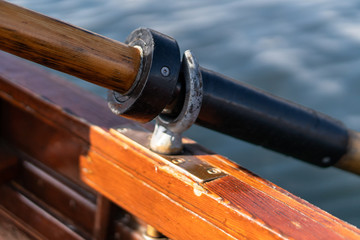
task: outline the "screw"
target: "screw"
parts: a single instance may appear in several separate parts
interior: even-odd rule
[[[185,162],[185,160],[180,158],[176,158],[178,159],[172,159],[171,162],[175,164],[180,164]]]
[[[208,173],[214,175],[212,174],[217,174],[221,173],[221,170],[220,170],[216,168],[212,168],[207,170]]]
[[[165,66],[161,68],[161,72],[162,76],[166,77],[170,75],[170,69],[167,67]]]

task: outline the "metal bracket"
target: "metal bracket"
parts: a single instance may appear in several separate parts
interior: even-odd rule
[[[154,151],[161,154],[179,154],[182,150],[182,133],[188,129],[196,120],[200,111],[203,95],[201,71],[197,60],[189,49],[184,53],[181,70],[185,86],[185,96],[183,106],[177,117],[169,117],[168,115],[160,114],[156,119],[156,126],[150,142],[150,148]]]
[[[122,133],[137,141],[155,152],[165,155],[163,157],[177,168],[192,178],[197,182],[201,183],[210,181],[226,175],[224,172],[197,158],[178,155],[183,152],[182,133],[192,126],[196,120],[200,112],[203,98],[203,87],[201,70],[197,60],[190,50],[185,51],[181,65],[178,45],[175,40],[171,38],[153,30],[140,28],[131,33],[126,42],[130,45],[138,47],[142,53],[142,61],[139,74],[133,86],[126,94],[120,94],[111,90],[108,95],[108,103],[110,108],[114,113],[142,122],[147,122],[157,116],[156,121],[155,129],[151,137],[150,145],[148,141],[149,133],[129,128],[123,129]]]

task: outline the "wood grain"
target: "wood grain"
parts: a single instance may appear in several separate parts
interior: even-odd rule
[[[5,216],[4,212],[0,210],[0,239],[9,240],[36,240],[36,238],[28,234],[16,225],[16,223],[6,216]]]
[[[269,228],[280,236],[287,238],[294,238],[296,235],[296,239],[345,239],[342,235],[333,231],[329,231],[328,227],[318,222],[316,218],[310,218],[303,215],[281,202],[274,200],[268,195],[260,191],[255,188],[244,183],[242,181],[231,176],[228,176],[208,183],[206,185],[208,189],[222,198],[227,200],[229,205],[242,212],[247,213],[250,218],[259,220],[263,224],[264,228]],[[242,228],[232,220],[234,219],[228,219],[228,224],[235,228]],[[270,226],[276,225],[277,229]]]
[[[111,200],[144,221],[149,223],[174,240],[179,239],[360,239],[360,230],[353,226],[344,222],[248,171],[223,157],[208,151],[189,139],[185,139],[187,155],[181,155],[180,158],[195,157],[225,172],[229,175],[207,183],[197,182],[182,170],[171,164],[166,159],[134,141],[132,138],[114,130],[112,127],[129,128],[134,125],[143,130],[137,133],[146,137],[149,133],[141,125],[113,116],[110,112],[100,108],[106,104],[99,100],[89,98],[87,94],[74,96],[74,87],[63,83],[62,97],[56,96],[56,92],[50,90],[52,84],[59,89],[62,84],[57,80],[46,79],[45,74],[39,72],[31,77],[24,72],[26,65],[5,55],[1,57],[0,72],[7,77],[0,79],[0,96],[16,112],[23,112],[23,116],[31,115],[35,123],[37,119],[50,130],[57,129],[56,135],[63,136],[57,139],[62,142],[69,138],[74,145],[83,146],[81,152],[72,147],[74,154],[69,154],[74,162],[80,158],[80,168],[70,165],[81,170],[81,176],[84,181]],[[24,147],[26,142],[10,135],[15,132],[20,134],[20,131],[12,127],[3,132],[3,137],[9,137],[14,144]],[[46,162],[45,158],[35,151],[37,145],[28,140],[28,144],[33,146],[25,150]],[[40,87],[43,81],[48,83],[46,89]],[[15,119],[25,126],[21,122],[31,118]],[[35,84],[28,84],[32,77]],[[38,130],[42,135],[47,136],[44,131]],[[42,142],[41,138],[37,137],[36,142]],[[72,171],[61,171],[65,175]],[[9,127],[12,123],[5,122]]]
[[[0,185],[15,178],[18,172],[18,160],[16,156],[10,151],[8,150],[6,145],[4,145],[0,140]]]
[[[0,49],[43,65],[69,74],[104,87],[124,93],[130,89],[137,75],[140,64],[140,55],[139,50],[124,44],[51,18],[17,6],[4,1],[0,1]]]
[[[2,185],[0,188],[0,193],[2,197],[0,199],[1,208],[6,211],[11,212],[12,216],[22,220],[22,225],[26,225],[26,229],[30,229],[36,232],[28,234],[40,236],[43,239],[47,239],[62,240],[64,239],[75,240],[85,239],[79,235],[71,230],[65,225],[57,219],[52,216],[44,211],[44,210],[37,206],[26,197],[9,186]]]
[[[72,189],[61,182],[54,177],[30,163],[24,160],[20,171],[21,177],[19,177],[18,181],[25,190],[36,196],[38,200],[52,209],[55,214],[65,219],[75,227],[73,228],[81,228],[82,231],[91,233],[94,227],[96,208],[95,203],[76,192],[76,188]]]
[[[101,189],[102,193],[117,204],[121,203],[121,206],[128,211],[156,227],[167,236],[173,239],[236,239],[197,214],[196,212],[191,211],[186,207],[181,205],[177,201],[153,188],[143,181],[123,170],[117,165],[107,160],[94,152],[90,152],[89,156],[92,160],[90,164],[85,158],[81,162],[82,168],[84,172],[84,180],[91,186]],[[105,174],[98,174],[101,172],[107,173]]]
[[[96,240],[100,240],[107,239],[108,229],[109,225],[110,207],[110,201],[106,198],[100,194],[97,197],[97,209],[95,217],[95,221],[93,229],[93,239]]]

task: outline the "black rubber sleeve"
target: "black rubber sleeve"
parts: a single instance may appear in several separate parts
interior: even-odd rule
[[[196,123],[200,125],[278,152],[282,153],[313,164],[324,167],[334,165],[346,152],[346,148],[349,140],[348,131],[342,123],[318,112],[280,98],[227,77],[203,68],[201,70],[203,79],[204,95],[202,107]]]

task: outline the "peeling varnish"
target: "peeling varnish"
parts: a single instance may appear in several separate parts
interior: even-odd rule
[[[194,183],[196,184],[193,184],[193,190],[195,195],[199,197],[203,194],[205,194],[209,192],[203,188],[203,187],[198,184]]]

